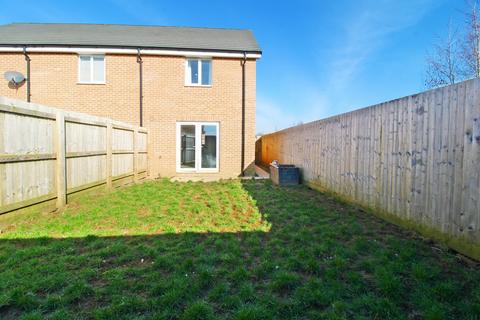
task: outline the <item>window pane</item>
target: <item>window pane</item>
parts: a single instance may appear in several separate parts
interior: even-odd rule
[[[193,84],[198,84],[198,60],[188,60],[188,66],[190,79],[190,83]]]
[[[217,125],[202,125],[202,137],[201,141],[202,145],[202,168],[216,168],[217,160],[216,148],[217,146]]]
[[[90,56],[80,56],[79,73],[79,81],[82,82],[89,82],[91,81],[90,76],[90,69],[91,65],[90,60]]]
[[[94,56],[93,59],[93,81],[96,82],[103,82],[105,81],[104,64],[104,57],[96,56]]]
[[[209,60],[203,60],[201,61],[202,73],[202,85],[210,85],[211,83],[211,61]]]
[[[180,135],[181,143],[181,148],[180,153],[181,163],[180,161],[181,168],[195,168],[195,125],[181,125]]]

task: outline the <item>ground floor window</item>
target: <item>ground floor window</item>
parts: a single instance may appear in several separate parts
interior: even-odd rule
[[[176,150],[177,156],[177,172],[218,172],[219,146],[219,125],[215,122],[177,122],[177,146]]]

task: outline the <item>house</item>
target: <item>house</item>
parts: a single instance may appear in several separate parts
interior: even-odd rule
[[[149,169],[151,177],[176,177],[227,178],[241,176],[255,161],[256,60],[263,54],[250,30],[174,27],[83,24],[16,24],[0,25],[0,72],[15,71],[21,72],[28,79],[17,86],[13,86],[6,81],[0,82],[0,95],[109,118],[146,127],[149,131]]]

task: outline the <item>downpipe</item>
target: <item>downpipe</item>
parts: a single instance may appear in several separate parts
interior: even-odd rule
[[[140,127],[144,126],[143,125],[143,61],[141,55],[139,47],[137,50],[137,62],[139,65],[139,117]]]
[[[30,102],[31,98],[30,87],[30,64],[31,60],[27,52],[27,47],[25,46],[24,45],[23,52],[25,58],[27,70],[26,78],[27,90],[26,88],[27,94],[26,92],[27,98],[27,102]]]
[[[242,118],[241,139],[241,176],[243,177],[245,174],[244,170],[245,162],[245,106],[246,101],[245,96],[245,82],[246,84],[245,77],[246,77],[245,72],[247,57],[247,56],[246,52],[243,52],[243,58],[241,62],[242,70]]]

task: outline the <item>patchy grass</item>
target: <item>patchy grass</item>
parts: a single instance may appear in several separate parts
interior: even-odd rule
[[[48,213],[34,212],[27,216],[20,214],[10,218],[7,214],[0,221],[7,231],[1,238],[38,238],[42,237],[57,238],[95,236],[99,237],[120,236],[161,235],[191,232],[196,233],[224,233],[258,231],[269,231],[269,224],[261,219],[261,215],[250,195],[246,192],[240,182],[199,183],[174,183],[167,180],[162,180],[127,187],[108,194],[88,194],[72,203],[63,213]]]
[[[477,319],[480,315],[480,271],[477,266],[465,264],[451,252],[432,248],[432,244],[350,206],[336,202],[327,196],[304,187],[277,188],[264,181],[228,181],[213,183],[178,183],[162,180],[129,187],[110,194],[85,195],[62,213],[46,213],[34,212],[0,216],[0,319],[85,319],[216,319],[220,318],[243,319],[372,319]]]

